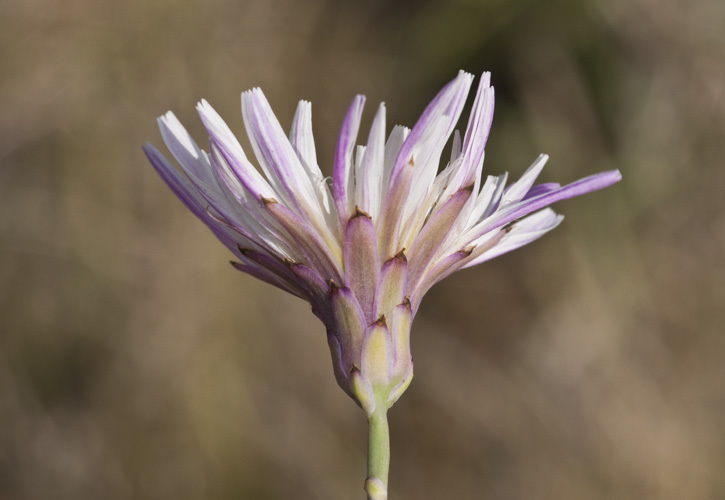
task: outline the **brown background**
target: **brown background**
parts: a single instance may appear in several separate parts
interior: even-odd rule
[[[609,189],[556,206],[568,216],[560,228],[529,247],[450,278],[430,291],[413,326],[416,380],[392,411],[391,499],[573,499],[725,499],[725,312],[725,213],[723,206],[725,140],[725,2],[672,0],[375,2],[303,1],[4,0],[0,14],[0,499],[351,499],[363,497],[366,429],[363,413],[335,385],[323,330],[304,303],[231,270],[228,253],[164,186],[144,159],[139,146],[148,139],[162,147],[154,117],[172,108],[203,145],[206,140],[193,108],[205,96],[240,134],[239,92],[261,85],[286,128],[299,98],[312,100],[319,161],[329,174],[339,122],[355,92],[367,94],[366,128],[379,101],[387,102],[390,123],[412,125],[430,97],[459,70],[492,71],[498,105],[486,159],[485,172],[519,175],[541,151],[552,155],[542,180],[568,182],[604,169],[621,168],[625,181]]]

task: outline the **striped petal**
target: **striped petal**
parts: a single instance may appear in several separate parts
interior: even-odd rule
[[[542,236],[559,225],[564,217],[555,213],[552,209],[546,208],[523,219],[512,226],[499,243],[479,256],[474,258],[463,267],[470,267],[479,264],[530,243]]]
[[[409,252],[409,260],[410,264],[406,287],[407,294],[411,292],[416,286],[421,276],[430,263],[432,257],[445,240],[459,215],[461,210],[471,195],[471,188],[460,190],[436,211],[431,215],[430,219],[425,225]]]
[[[353,154],[365,100],[365,96],[357,95],[353,101],[345,117],[339,136],[335,158],[333,177],[333,193],[340,223],[344,227],[354,207],[350,206],[352,199],[351,179],[353,175]]]
[[[381,104],[372,124],[364,157],[355,175],[355,202],[362,210],[370,214],[373,220],[377,219],[380,208],[385,148],[385,105]]]
[[[587,177],[560,188],[508,206],[497,212],[489,218],[484,220],[470,231],[474,234],[481,234],[503,226],[517,219],[562,200],[575,197],[607,187],[621,180],[621,173],[617,170],[612,170]]]
[[[204,126],[209,134],[211,141],[231,168],[237,178],[250,194],[259,201],[263,198],[273,198],[278,195],[277,193],[251,163],[247,158],[239,142],[224,121],[206,100],[201,100],[197,106],[197,110]]]

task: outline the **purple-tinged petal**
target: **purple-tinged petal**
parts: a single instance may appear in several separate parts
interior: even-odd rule
[[[411,137],[405,142],[411,145],[410,158],[414,160],[416,171],[409,187],[406,191],[408,195],[402,214],[401,222],[405,227],[421,210],[421,201],[426,199],[433,185],[440,165],[443,149],[457,123],[466,100],[472,79],[472,75],[466,75],[467,77],[454,95],[447,109],[441,114],[432,117],[431,122],[420,137],[417,143],[411,144]],[[469,184],[463,184],[454,188],[450,193],[443,196],[444,200],[464,185]],[[427,207],[423,207],[423,211],[427,211]],[[414,137],[412,131],[410,136]],[[392,189],[397,189],[394,185]]]
[[[163,156],[151,145],[146,146],[145,151],[157,170],[167,183],[171,182],[177,187],[171,187],[177,195],[181,180],[188,181],[187,186],[192,184],[194,192],[198,195],[197,201],[199,205],[198,209],[192,211],[209,225],[209,219],[207,207],[211,207],[223,217],[235,226],[239,226],[239,217],[241,213],[232,195],[227,187],[217,176],[206,153],[199,149],[180,124],[171,113],[159,118],[159,123],[166,140],[168,147],[178,155],[177,159],[184,169],[187,179],[174,168],[170,166],[166,160],[160,161]],[[215,233],[226,244],[225,240],[215,229]],[[209,227],[217,227],[213,223]],[[164,167],[164,161],[169,168]]]
[[[408,294],[414,289],[422,275],[431,263],[431,259],[445,240],[459,215],[461,210],[471,195],[471,190],[465,188],[460,190],[435,211],[430,217],[415,240],[408,254],[409,266],[406,288]]]
[[[260,165],[283,203],[302,217],[308,219],[320,235],[330,242],[336,239],[327,223],[316,191],[310,178],[289,141],[261,90],[257,88],[242,94],[242,114],[249,138]]]
[[[208,218],[205,208],[206,203],[202,197],[188,179],[183,176],[153,145],[147,142],[142,148],[153,167],[162,179],[172,191],[194,215],[203,220]]]
[[[556,190],[561,188],[561,185],[557,183],[544,183],[532,186],[531,188],[522,199],[522,201],[530,199]]]
[[[503,226],[515,220],[561,200],[568,199],[607,187],[621,180],[621,173],[617,170],[612,170],[586,177],[556,190],[503,208],[489,219],[484,221],[476,232],[481,234]]]
[[[461,71],[456,78],[447,84],[428,105],[406,139],[399,152],[390,179],[392,187],[397,182],[397,178],[408,162],[423,138],[430,137],[432,129],[437,129],[439,120],[443,115],[448,117],[447,124],[441,132],[447,139],[452,132],[459,117],[472,81],[472,75]]]
[[[181,195],[179,189],[185,190],[187,196],[192,196],[198,204],[197,210],[191,209],[197,217],[208,219],[208,215],[201,216],[197,211],[206,214],[206,207],[210,206],[230,220],[234,219],[229,212],[230,204],[224,186],[219,183],[206,154],[196,147],[197,159],[190,160],[191,154],[186,158],[181,154],[182,160],[177,159],[180,163],[194,161],[202,165],[205,171],[201,179],[194,172],[188,169],[189,165],[184,170],[186,177],[173,167],[153,145],[147,143],[144,148],[147,156],[158,173],[177,195],[181,197],[185,205],[188,200]],[[178,150],[181,146],[174,146]],[[177,137],[173,136],[170,142]],[[172,133],[167,130],[167,134]]]
[[[239,210],[235,211],[235,225],[244,236],[251,239],[269,254],[298,260],[303,256],[298,251],[296,245],[290,238],[282,226],[246,191],[237,178],[232,172],[226,160],[221,154],[218,147],[212,141],[211,148],[211,154],[212,164],[216,171],[219,178],[239,204]]]
[[[410,293],[410,299],[412,306],[413,313],[416,312],[423,297],[432,286],[465,266],[466,264],[486,251],[492,248],[499,243],[506,233],[505,228],[489,233],[487,240],[481,242],[476,246],[470,246],[459,250],[437,261],[434,266],[427,270],[416,286]]]
[[[377,289],[375,295],[374,316],[379,317],[387,312],[395,305],[402,303],[404,296],[404,285],[406,281],[407,269],[407,259],[404,252],[400,251],[397,255],[386,261],[382,268],[378,282]]]
[[[249,161],[238,141],[225,122],[206,100],[201,100],[197,106],[197,110],[203,124],[209,134],[211,140],[233,171],[236,177],[252,196],[259,201],[263,198],[272,198],[278,194]]]
[[[410,290],[410,300],[413,313],[417,311],[421,301],[424,296],[432,286],[454,272],[455,271],[447,272],[451,269],[454,269],[456,265],[471,255],[472,248],[466,248],[455,252],[437,261],[433,267],[427,271],[419,281],[415,288]]]
[[[204,220],[211,219],[214,223],[212,228],[220,239],[226,244],[227,238],[221,236],[216,232],[216,228],[222,229],[225,235],[233,233],[232,246],[228,245],[233,252],[236,252],[236,247],[240,244],[249,248],[261,249],[270,254],[281,255],[290,255],[290,253],[282,250],[280,246],[269,240],[264,238],[245,223],[248,218],[228,201],[225,193],[219,192],[220,196],[215,198],[210,196],[206,201],[208,201],[205,211],[205,216]],[[245,221],[240,221],[240,217],[245,219]]]
[[[499,243],[482,254],[466,263],[463,267],[471,267],[492,259],[506,253],[532,242],[558,226],[564,217],[555,213],[552,209],[547,208],[526,217],[520,221],[513,224]]]
[[[292,288],[299,291],[298,295],[300,295],[308,301],[312,301],[313,297],[310,293],[308,285],[295,274],[291,268],[294,264],[292,261],[285,262],[264,252],[261,252],[253,249],[249,249],[239,246],[238,249],[242,256],[256,264],[259,267],[269,271],[277,276]]]
[[[481,78],[464,138],[462,149],[463,162],[453,177],[449,189],[444,195],[448,195],[463,186],[468,185],[480,179],[480,172],[483,162],[484,153],[493,118],[494,108],[494,90],[490,85],[490,73],[484,72]]]
[[[451,149],[451,155],[449,163],[450,164],[454,163],[460,156],[462,151],[462,142],[461,135],[459,130],[455,130]]]
[[[306,297],[300,291],[293,288],[281,278],[273,273],[265,269],[251,263],[247,264],[239,263],[241,262],[230,261],[231,264],[235,269],[283,290],[291,294],[306,300]]]
[[[210,226],[215,235],[235,254],[239,254],[238,247],[241,245],[247,248],[261,249],[264,251],[269,251],[264,246],[263,242],[260,243],[254,236],[248,233],[245,229],[240,227],[224,218],[223,214],[218,213],[213,207],[209,206],[206,213],[206,219],[213,221],[215,223]]]
[[[491,72],[484,72],[481,77],[464,139],[463,150],[463,154],[471,158],[473,164],[479,163],[475,159],[481,157],[485,148],[492,123],[493,118],[495,101],[494,90],[490,84]],[[471,182],[472,178],[467,180]]]
[[[172,112],[168,112],[163,116],[158,118],[159,126],[166,144],[181,166],[188,179],[199,193],[205,200],[207,204],[213,207],[231,221],[236,221],[237,210],[224,184],[220,182],[212,168],[207,154],[199,148]]]
[[[344,256],[345,284],[354,292],[358,299],[368,322],[373,321],[373,303],[378,282],[380,267],[378,258],[376,233],[372,221],[368,215],[358,209],[348,223],[345,231]]]
[[[263,200],[266,209],[280,224],[287,232],[307,260],[310,265],[326,275],[326,277],[340,281],[342,277],[340,271],[340,266],[342,262],[342,256],[339,248],[332,247],[324,241],[314,228],[307,222],[283,205],[275,200]]]
[[[341,227],[345,227],[348,218],[353,207],[349,205],[353,195],[350,188],[351,180],[353,176],[353,160],[352,156],[356,141],[365,100],[364,96],[358,94],[353,101],[345,117],[340,133],[336,150],[333,174],[333,193]]]
[[[455,165],[450,165],[437,176],[428,190],[427,195],[418,199],[410,214],[405,214],[397,240],[396,247],[410,248],[423,227],[436,207],[444,203],[449,197],[440,196],[448,183],[451,174],[455,168]],[[456,221],[456,225],[465,225],[466,221],[460,215]]]
[[[385,317],[382,316],[366,329],[365,336],[362,347],[361,360],[361,372],[374,388],[378,387],[382,388],[386,387],[390,384],[394,363],[394,349],[390,333],[386,324]]]
[[[442,89],[426,108],[401,147],[390,175],[389,186],[383,203],[382,216],[378,233],[381,240],[381,249],[384,255],[391,255],[396,252],[403,215],[415,212],[419,198],[411,196],[411,189],[415,183],[417,187],[415,191],[425,196],[425,190],[433,181],[427,178],[430,173],[434,176],[437,169],[437,163],[443,146],[452,132],[460,114],[472,81],[472,75],[460,71],[458,76]],[[416,169],[415,175],[410,171]]]
[[[246,242],[253,242],[254,238],[249,235],[242,234],[238,228],[213,216],[207,209],[206,201],[190,181],[186,178],[151,144],[147,143],[142,148],[150,162],[159,175],[186,207],[204,223],[224,245],[234,252],[241,238]],[[239,234],[235,237],[230,236],[230,230]]]
[[[328,286],[320,274],[314,269],[299,263],[295,263],[291,265],[291,270],[298,278],[302,282],[304,287],[308,292],[320,305],[324,309],[328,309],[329,305],[327,304],[328,296]]]

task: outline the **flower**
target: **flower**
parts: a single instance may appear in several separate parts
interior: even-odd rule
[[[622,178],[618,171],[603,172],[564,186],[555,183],[533,184],[549,157],[540,155],[518,181],[506,187],[507,174],[482,178],[484,151],[493,116],[494,94],[489,72],[482,75],[465,134],[454,131],[474,76],[461,71],[430,103],[412,129],[396,125],[386,140],[385,105],[378,108],[365,146],[355,146],[365,98],[357,95],[344,118],[335,156],[331,190],[317,163],[309,102],[300,101],[287,137],[260,88],[242,93],[242,112],[247,133],[262,173],[255,168],[224,121],[204,99],[196,107],[209,136],[209,154],[199,148],[171,111],[157,119],[164,141],[184,172],[178,170],[148,142],[143,148],[155,169],[179,198],[236,255],[235,268],[307,300],[326,328],[336,377],[340,386],[369,414],[389,408],[406,389],[414,373],[409,340],[411,323],[429,287],[458,270],[473,266],[535,240],[558,225],[563,218],[548,207],[552,203],[609,186]],[[453,133],[452,152],[447,166],[438,173],[443,148]]]

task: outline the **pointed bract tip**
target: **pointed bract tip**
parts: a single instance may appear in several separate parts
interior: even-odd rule
[[[412,308],[410,298],[410,296],[405,296],[404,300],[403,301],[400,305],[405,307],[410,311]]]
[[[402,262],[407,262],[407,257],[405,251],[405,247],[403,247],[392,257],[387,260],[386,263],[390,262],[397,259],[404,261]]]
[[[328,284],[330,294],[332,294],[336,292],[340,289],[340,287],[333,279],[329,279],[325,282]]]
[[[369,326],[375,326],[382,327],[387,326],[386,321],[385,314],[380,314],[382,315]]]
[[[279,202],[274,198],[270,197],[270,198],[265,197],[260,194],[260,199],[265,207],[272,204],[276,204]]]
[[[218,216],[212,212],[211,207],[210,205],[207,205],[205,211],[211,218],[220,223],[226,226],[234,228],[233,227],[233,226],[230,222],[219,216]]]
[[[476,245],[471,245],[469,246],[464,248],[460,251],[463,253],[467,256],[471,255],[473,251],[476,247]]]
[[[370,220],[372,220],[372,216],[368,213],[363,210],[358,206],[356,204],[355,209],[355,210],[351,218],[349,219],[351,220],[358,217],[364,217]]]
[[[520,219],[517,219],[503,226],[502,230],[506,233],[512,232],[511,231],[519,220]]]
[[[295,261],[287,257],[283,257],[283,262],[285,265],[287,267],[291,269],[293,266],[297,265]]]
[[[246,256],[250,251],[250,249],[246,248],[241,246],[241,244],[237,244],[237,248],[238,250],[241,254]]]
[[[460,189],[460,191],[464,191],[473,192],[473,191],[475,184],[476,183],[472,183]]]
[[[414,165],[414,158],[411,154],[410,160],[409,158],[407,165],[413,167]]]

